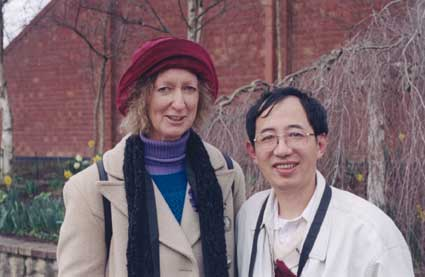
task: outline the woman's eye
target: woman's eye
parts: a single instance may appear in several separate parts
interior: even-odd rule
[[[163,93],[168,92],[170,91],[170,88],[168,87],[159,87],[157,90],[160,92],[165,92]]]
[[[197,90],[198,89],[192,86],[186,86],[185,88],[184,86],[184,91],[191,92],[196,92]]]

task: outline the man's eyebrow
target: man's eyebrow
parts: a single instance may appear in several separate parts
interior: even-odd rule
[[[261,130],[260,129],[259,133],[272,132],[270,131],[275,132],[275,129],[273,128],[265,128]]]
[[[286,129],[293,128],[303,129],[305,128],[298,124],[292,124],[288,126],[287,125]]]
[[[298,124],[293,124],[286,126],[284,129],[286,130],[294,128],[299,129],[305,130],[304,129],[304,127]],[[265,128],[259,131],[259,133],[272,132],[276,132],[276,129],[271,127],[266,127],[268,128]]]

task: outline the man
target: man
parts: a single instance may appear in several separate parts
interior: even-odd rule
[[[402,235],[391,219],[377,207],[353,194],[327,185],[326,180],[317,169],[317,161],[324,155],[327,145],[328,128],[326,111],[318,101],[294,88],[279,88],[264,95],[249,109],[246,120],[246,128],[249,140],[246,145],[249,155],[257,165],[272,188],[255,194],[242,206],[237,219],[237,250],[238,268],[240,276],[414,276],[410,252]]]

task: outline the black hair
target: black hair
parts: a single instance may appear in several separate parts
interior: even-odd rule
[[[251,106],[246,115],[246,131],[251,144],[254,145],[254,141],[256,129],[256,119],[266,110],[272,106],[269,112],[264,117],[268,116],[273,107],[284,99],[290,96],[293,96],[298,98],[306,114],[309,123],[313,129],[316,136],[323,134],[328,134],[327,112],[323,106],[318,100],[295,88],[291,87],[284,88],[276,88],[266,92]]]

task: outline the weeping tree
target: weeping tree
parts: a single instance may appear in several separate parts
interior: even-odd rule
[[[358,194],[380,207],[393,218],[409,243],[414,260],[417,274],[424,276],[424,189],[425,149],[424,78],[425,74],[424,55],[425,2],[421,0],[394,0],[355,26],[354,35],[343,47],[332,51],[311,65],[286,76],[273,85],[278,87],[293,86],[308,91],[315,97],[321,100],[328,112],[330,129],[328,153],[320,161],[319,167],[332,185]],[[271,85],[259,80],[238,89],[231,95],[218,99],[213,116],[203,130],[203,134],[209,141],[234,156],[240,163],[244,169],[250,194],[263,189],[268,186],[245,152],[243,137],[246,138],[244,128],[245,114],[250,103]]]

